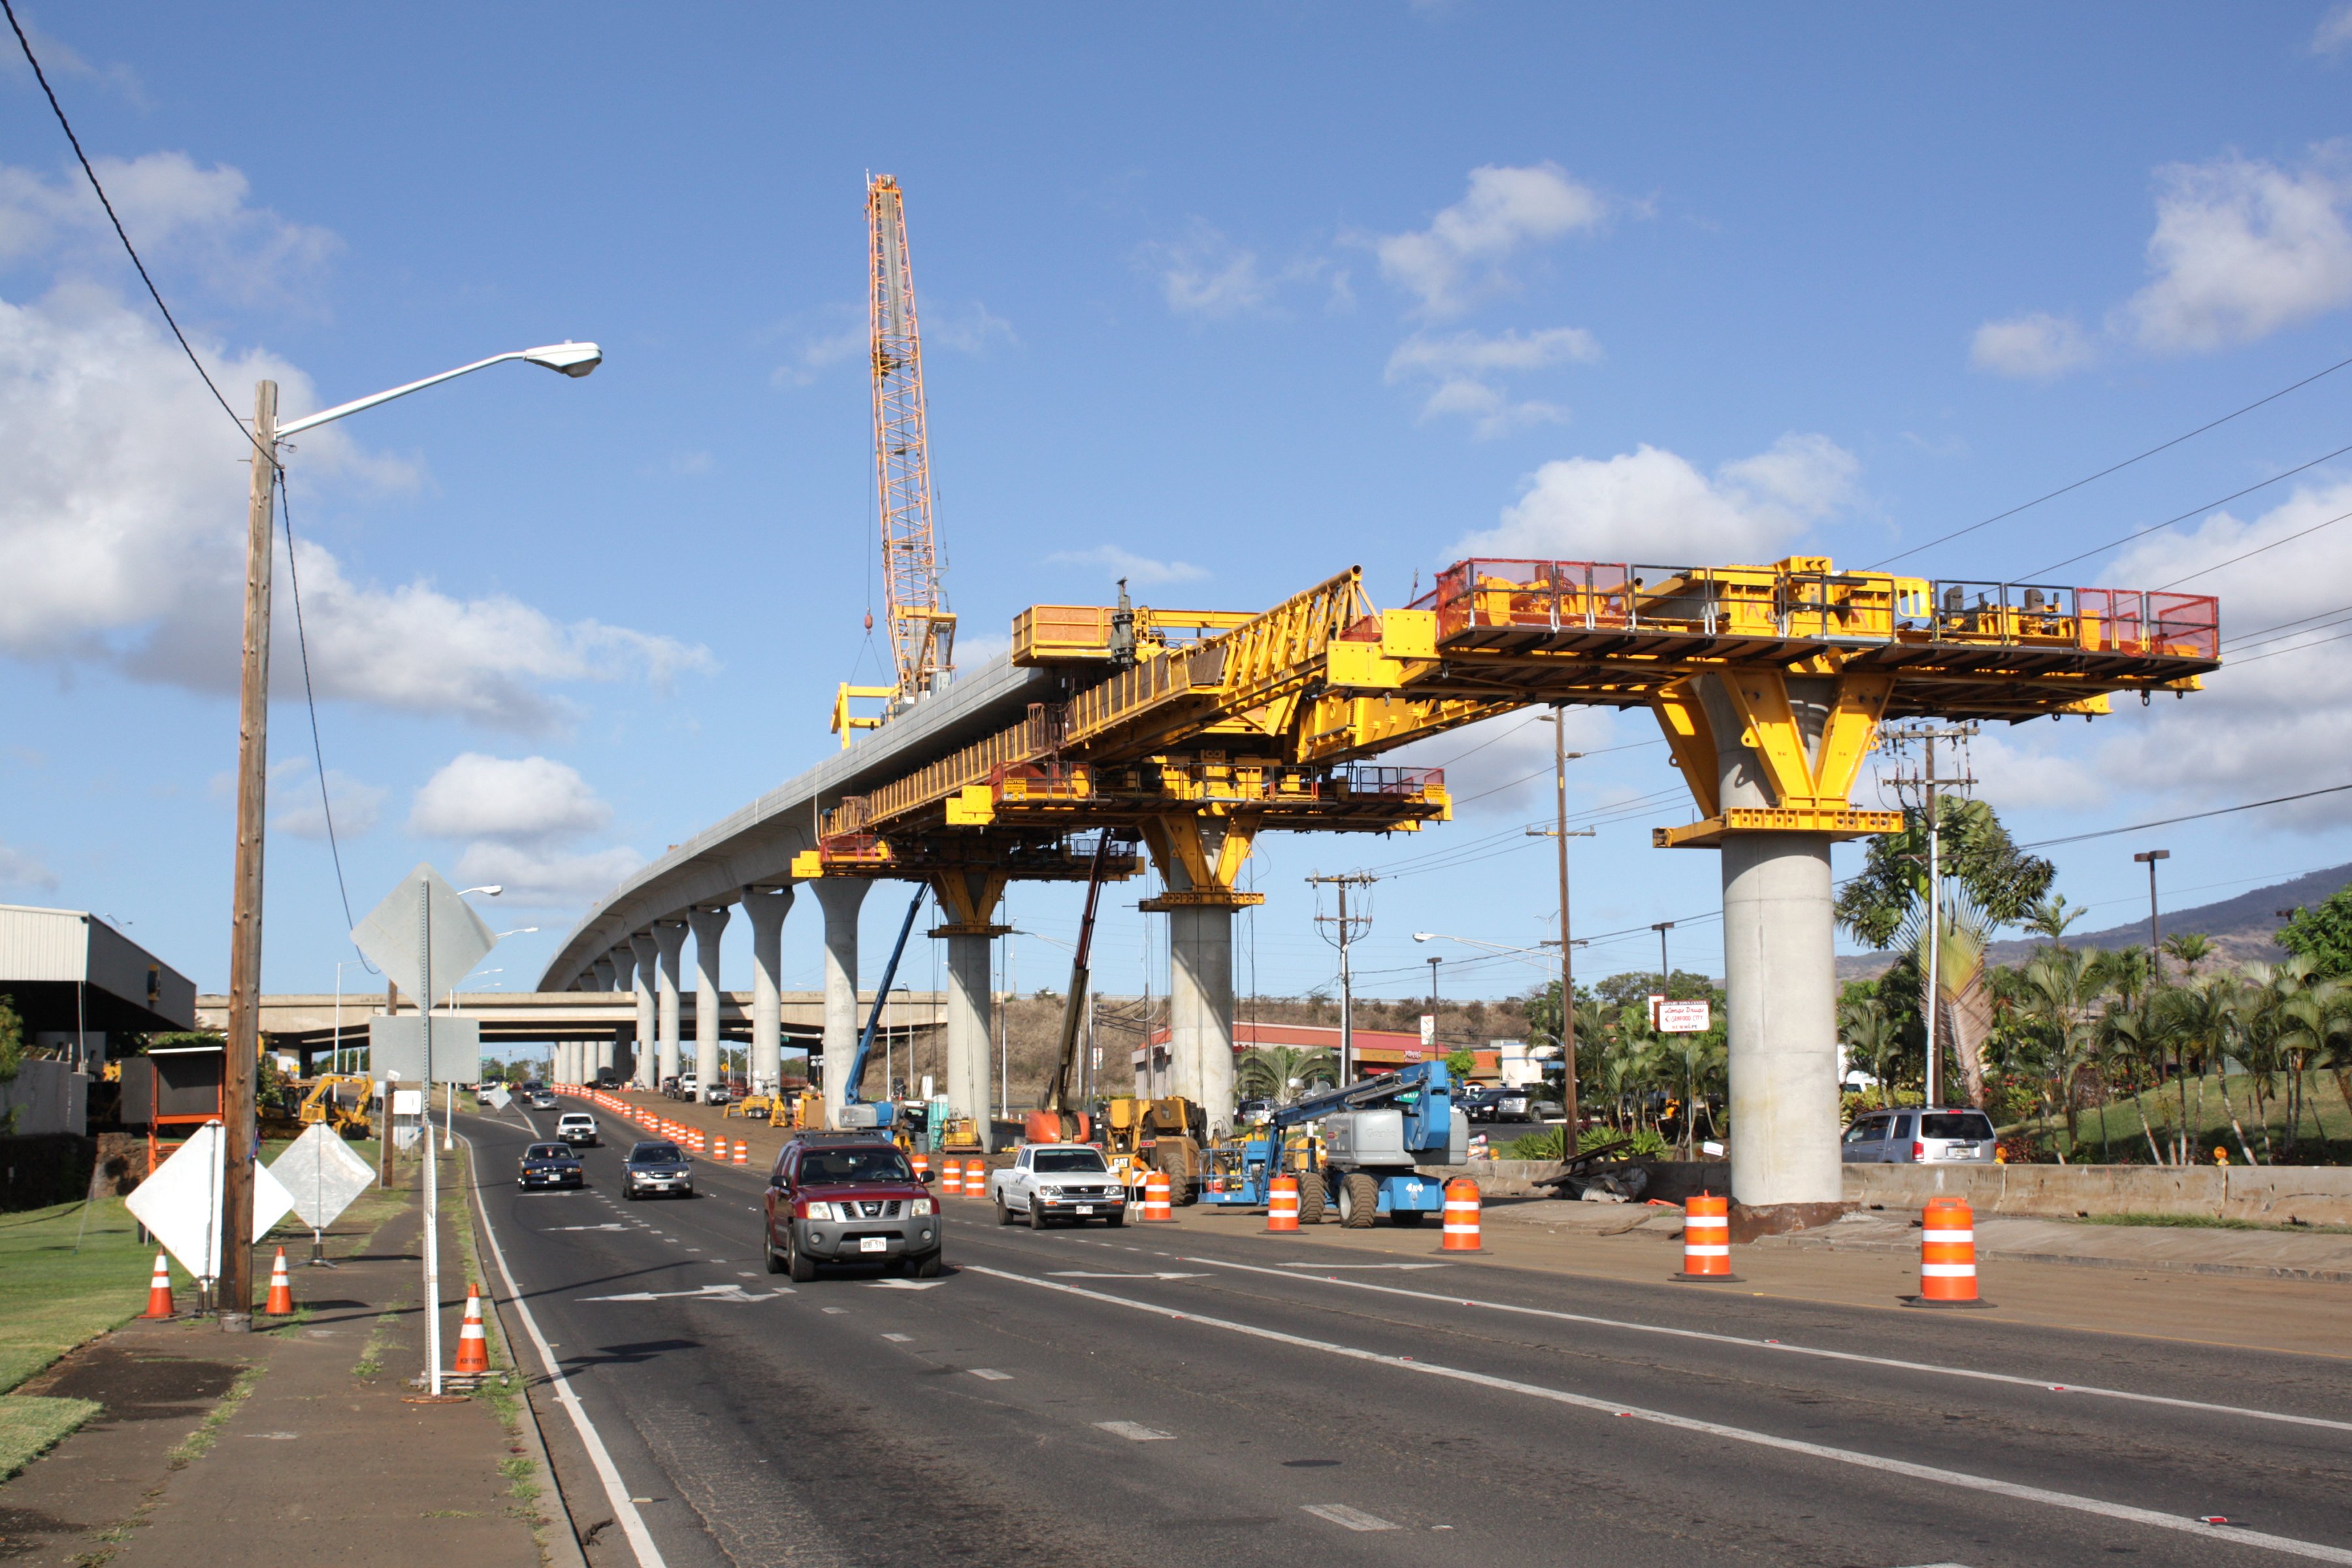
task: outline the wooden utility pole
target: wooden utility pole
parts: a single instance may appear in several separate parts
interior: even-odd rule
[[[278,384],[266,379],[257,384],[248,513],[248,550],[240,690],[237,809],[229,1007],[223,1091],[225,1149],[221,1267],[216,1300],[221,1328],[232,1332],[250,1330],[253,1297],[251,1267],[257,1126],[256,1087],[258,1058],[266,812],[268,690],[273,561]]]

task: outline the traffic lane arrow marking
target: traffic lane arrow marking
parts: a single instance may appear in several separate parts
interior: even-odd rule
[[[620,1223],[615,1222],[605,1224],[545,1227],[542,1233],[549,1234],[566,1232],[619,1232],[628,1227]]]
[[[1048,1271],[1055,1278],[1107,1279],[1136,1279],[1168,1280],[1209,1278],[1205,1274],[1182,1272],[1129,1273],[1097,1273],[1076,1271]]]
[[[672,1292],[638,1292],[574,1299],[583,1302],[646,1302],[667,1299],[686,1299],[747,1303],[774,1299],[782,1295],[795,1293],[791,1288],[777,1288],[762,1295],[753,1294],[732,1283]]]

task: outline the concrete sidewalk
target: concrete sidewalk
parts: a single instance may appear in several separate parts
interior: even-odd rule
[[[400,1212],[372,1235],[329,1238],[336,1269],[293,1268],[298,1314],[247,1335],[224,1335],[211,1320],[138,1321],[68,1355],[26,1391],[98,1399],[105,1411],[0,1489],[0,1557],[26,1568],[173,1567],[213,1561],[299,1562],[323,1559],[371,1568],[440,1561],[492,1568],[532,1568],[580,1561],[527,1410],[512,1428],[488,1396],[442,1405],[408,1403],[410,1376],[422,1365],[425,1321],[419,1310],[421,1215],[412,1190]],[[453,1354],[466,1276],[457,1237],[444,1222],[445,1354]],[[263,1280],[273,1247],[260,1250]]]

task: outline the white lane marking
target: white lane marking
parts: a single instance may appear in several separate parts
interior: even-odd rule
[[[738,1271],[738,1277],[749,1279],[758,1277],[754,1271],[742,1270],[744,1271]]]
[[[1450,1266],[1443,1263],[1396,1263],[1334,1264],[1312,1262],[1291,1262],[1279,1266],[1284,1269],[1308,1270],[1422,1270],[1444,1268]]]
[[[720,1284],[672,1292],[641,1292],[574,1299],[587,1302],[646,1302],[668,1299],[689,1299],[741,1303],[749,1303],[795,1292],[789,1288],[777,1288],[764,1296],[751,1294],[737,1284]]]
[[[1204,1274],[1180,1272],[1135,1273],[1095,1273],[1077,1271],[1049,1271],[1054,1278],[1112,1279],[1151,1279],[1165,1280],[1206,1278]]]
[[[830,1315],[845,1315],[847,1309],[828,1306],[823,1309],[824,1313]]]
[[[1399,1528],[1396,1524],[1344,1504],[1301,1505],[1302,1510],[1354,1531],[1391,1531]]]
[[[1010,1381],[1013,1374],[996,1369],[985,1368],[973,1368],[969,1370],[971,1376],[986,1381]]]
[[[869,1288],[916,1290],[926,1290],[936,1288],[946,1282],[942,1280],[925,1280],[881,1279],[864,1282]]]
[[[557,1363],[510,1271],[490,1220],[487,1203],[478,1203],[484,1232],[508,1295],[506,1303],[516,1311],[535,1347],[555,1398],[571,1417],[639,1568],[667,1568],[666,1562],[653,1540],[599,1434]]]
[[[1430,1362],[1418,1361],[1136,1300],[1076,1286],[976,1265],[965,1265],[969,1271],[1271,1342],[1403,1371],[1529,1396],[1587,1410],[1963,1489],[1981,1492],[2333,1563],[2352,1565],[2352,1550],[2237,1528],[2210,1526],[2196,1519],[1787,1437],[1622,1404]]]
[[[544,1233],[551,1234],[568,1232],[616,1232],[625,1228],[620,1223],[606,1223],[604,1224],[546,1227]]]
[[[1134,1422],[1122,1420],[1094,1423],[1097,1428],[1136,1442],[1174,1440],[1174,1436]]]
[[[2352,1422],[2236,1406],[2003,1373],[1750,1338],[1420,1291],[1350,1279],[1328,1279],[1320,1280],[1278,1269],[1202,1258],[1188,1258],[1181,1260],[1442,1303],[1741,1347],[2040,1389],[2052,1392],[2133,1401],[2263,1420],[2352,1432]]]
[[[880,1336],[887,1342],[911,1342],[912,1336],[901,1333],[886,1333]]]

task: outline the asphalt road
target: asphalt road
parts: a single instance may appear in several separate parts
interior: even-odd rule
[[[1425,1264],[1339,1260],[1237,1213],[1169,1228],[1000,1229],[984,1205],[947,1198],[949,1277],[927,1283],[848,1270],[798,1288],[763,1269],[758,1172],[700,1166],[701,1198],[631,1204],[617,1194],[622,1146],[586,1151],[587,1192],[520,1194],[505,1176],[530,1134],[516,1115],[472,1121],[492,1237],[610,1465],[604,1473],[548,1389],[533,1395],[591,1564],[1108,1564],[1367,1563],[1431,1565],[1785,1563],[1878,1565],[2352,1562],[2352,1363],[2177,1342],[2006,1326],[1996,1316],[1874,1311],[1682,1288],[1579,1279],[1439,1258],[1433,1228]]]

